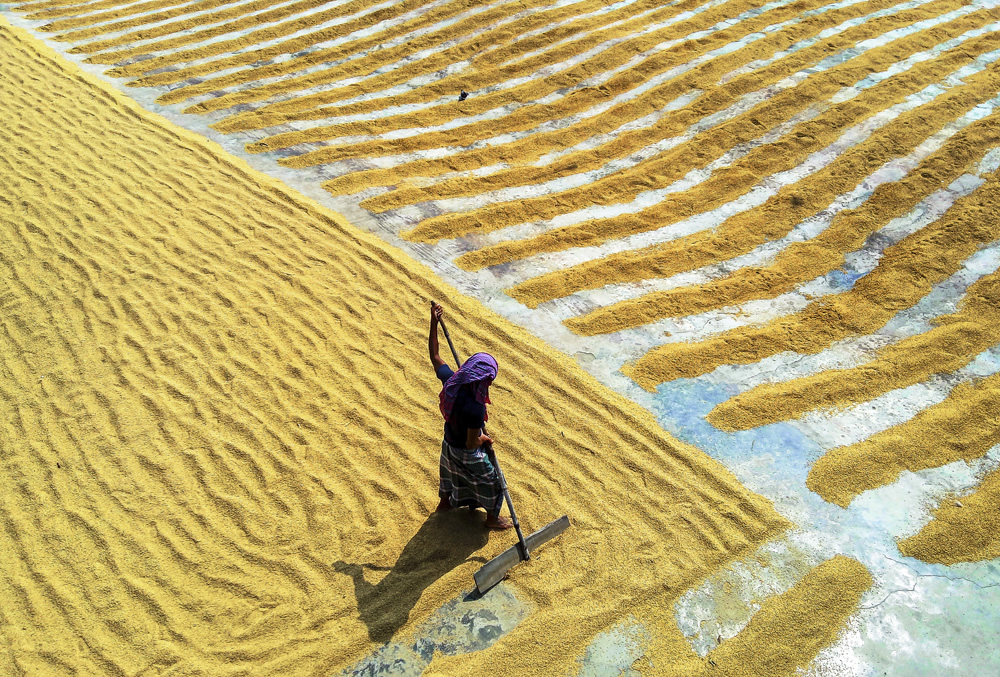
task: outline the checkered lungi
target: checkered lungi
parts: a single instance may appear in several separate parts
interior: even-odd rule
[[[451,507],[482,507],[493,517],[499,515],[503,501],[503,496],[499,478],[491,462],[482,447],[472,450],[454,447],[443,440],[440,461],[440,474],[439,497],[448,497]]]

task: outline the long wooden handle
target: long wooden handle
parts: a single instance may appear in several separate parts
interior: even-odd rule
[[[496,454],[491,445],[486,445],[486,453],[493,463],[498,475],[506,504],[511,515],[515,530],[518,537],[523,560],[530,560],[530,554],[526,540],[523,534],[510,497],[504,474],[497,460]]]
[[[438,319],[444,332],[447,341],[457,365],[459,369],[462,363],[454,346],[442,317]],[[435,301],[431,301],[432,308],[437,305]]]
[[[511,515],[512,521],[518,537],[523,560],[530,560],[530,553],[528,549],[527,544],[514,509],[503,472],[497,460],[496,454],[491,445],[485,445],[487,454],[496,469],[506,504]],[[442,317],[438,320],[442,328],[456,363],[460,369],[462,363],[454,346]],[[433,301],[431,301],[432,308],[437,304]],[[484,435],[486,431],[484,427]]]

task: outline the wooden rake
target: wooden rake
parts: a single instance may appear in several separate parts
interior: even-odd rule
[[[504,474],[497,460],[496,454],[491,445],[486,445],[486,452],[497,472],[506,504],[510,513],[519,542],[485,564],[474,575],[477,591],[483,594],[504,578],[512,567],[522,561],[529,560],[531,552],[550,540],[558,536],[570,526],[569,518],[565,515],[526,537],[523,534],[511,500]],[[462,364],[442,317],[440,323],[453,356],[459,368]]]

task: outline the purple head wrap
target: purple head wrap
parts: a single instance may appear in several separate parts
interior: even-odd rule
[[[487,353],[480,352],[473,355],[447,380],[440,394],[440,409],[446,421],[450,420],[451,413],[461,387],[467,384],[472,384],[475,399],[482,404],[490,404],[489,387],[498,374],[498,365],[495,359]]]

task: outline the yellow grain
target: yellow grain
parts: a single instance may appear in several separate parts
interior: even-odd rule
[[[153,0],[103,12],[92,12],[53,22],[38,29],[43,31],[54,32],[68,31],[52,38],[59,41],[75,41],[106,33],[120,31],[150,23],[162,21],[192,12],[210,8],[234,0],[209,0],[192,6],[184,0]],[[110,21],[138,14],[143,15],[121,21]],[[70,30],[87,26],[91,27],[78,30]],[[173,8],[158,12],[153,10]]]
[[[896,313],[911,306],[930,291],[932,286],[951,275],[977,247],[1000,237],[1000,225],[982,217],[1000,197],[1000,176],[994,173],[986,176],[987,182],[972,194],[955,202],[942,218],[885,250],[878,266],[870,273],[857,281],[850,291],[815,300],[800,312],[779,318],[763,326],[733,329],[698,343],[671,343],[656,347],[623,370],[644,387],[651,390],[664,381],[708,373],[721,364],[749,364],[786,350],[804,353],[816,353],[838,340],[851,336],[870,333],[883,326]]]
[[[814,75],[796,87],[785,90],[746,113],[693,138],[689,142],[630,169],[612,175],[582,188],[516,202],[499,203],[475,211],[431,217],[404,234],[412,240],[430,242],[474,232],[490,232],[507,226],[549,218],[594,204],[614,204],[629,201],[641,192],[664,187],[731,149],[734,139],[749,140],[760,136],[761,131],[784,121],[803,108],[828,98],[847,82],[855,82],[873,71],[881,70],[914,53],[924,50],[942,40],[937,30],[927,29],[866,52],[864,57]],[[715,171],[710,178],[689,191],[668,197],[654,206],[639,212],[552,229],[536,237],[494,245],[459,258],[458,265],[471,270],[515,260],[534,254],[600,244],[609,240],[658,229],[715,207],[748,191],[764,175],[796,166],[812,152],[835,140],[845,125],[862,120],[887,107],[931,81],[935,61],[902,76],[881,82],[853,99],[830,107],[822,115],[801,124],[775,143],[757,148],[733,164]],[[989,21],[988,14],[963,17],[938,27],[946,34],[955,36]],[[960,47],[943,59],[961,61]]]
[[[436,410],[437,383],[425,362],[427,299],[446,299],[460,351],[489,350],[502,364],[490,419],[522,522],[532,529],[568,513],[575,527],[511,576],[519,596],[540,610],[480,657],[523,675],[538,651],[559,674],[572,668],[592,637],[625,614],[630,598],[648,603],[653,621],[674,627],[672,605],[683,591],[789,526],[766,500],[748,491],[719,463],[666,435],[647,411],[601,386],[566,357],[442,283],[429,269],[225,154],[199,137],[169,125],[0,20],[0,137],[8,151],[0,157],[0,300],[5,316],[0,338],[0,477],[0,541],[5,653],[13,672],[117,674],[155,670],[219,675],[337,673],[395,634],[403,638],[443,603],[469,588],[473,570],[513,542],[510,534],[485,533],[478,521],[459,512],[433,518],[441,420]],[[347,574],[364,564],[367,586]]]
[[[626,598],[621,601],[647,629],[654,630],[649,651],[634,667],[643,673],[677,677],[707,677],[714,675],[757,677],[773,677],[797,674],[797,669],[807,667],[820,650],[835,640],[843,630],[849,617],[857,611],[860,598],[873,582],[865,566],[850,558],[839,555],[813,568],[795,585],[783,594],[767,599],[745,627],[736,637],[726,640],[704,658],[698,657],[674,624],[660,626],[654,605],[645,600]],[[495,649],[489,652],[450,656],[436,655],[424,675],[484,674],[514,675],[531,674],[564,674],[559,647],[551,647],[543,627],[534,622],[541,615],[549,615],[571,635],[579,633],[572,613],[554,605],[521,622],[519,629],[532,639],[530,657],[519,655],[523,645],[500,641]],[[599,619],[611,626],[613,616]]]
[[[221,132],[258,128],[258,122],[284,118],[283,112],[308,109],[367,92],[376,92],[419,76],[435,72],[476,54],[487,45],[516,36],[522,27],[527,30],[543,23],[546,13],[538,12],[448,48],[436,51],[418,60],[347,86],[295,97],[259,108],[250,115],[235,115],[219,123]],[[187,110],[191,112],[203,112],[228,108],[237,104],[263,99],[285,92],[336,81],[351,74],[358,74],[356,64],[348,63],[309,75],[294,77],[282,82],[273,83],[205,101]],[[463,86],[474,88],[481,77],[472,71],[430,82],[408,96],[402,95],[401,99],[408,100],[415,96],[435,98],[442,90],[452,94]],[[489,10],[478,18],[468,19],[446,28],[433,37],[425,36],[422,40],[457,39],[473,28],[509,16],[509,7],[501,6]],[[395,63],[376,53],[361,62],[369,65],[360,73],[368,76],[381,66]],[[187,92],[169,93],[164,102],[184,99],[201,90],[193,89]],[[368,104],[367,111],[378,105],[394,105],[399,100],[387,97]],[[441,13],[441,9],[429,12],[412,21],[422,24],[425,19]],[[544,6],[545,0],[527,0],[526,5],[533,8]],[[403,46],[387,51],[391,54],[408,53],[410,48]],[[157,83],[162,76],[153,76],[142,82]],[[509,76],[509,71],[525,68],[523,64],[503,70]],[[361,41],[351,49],[356,52],[367,41]],[[468,9],[459,3],[459,10]]]
[[[98,40],[73,47],[69,52],[91,54],[84,62],[99,64],[115,64],[130,58],[162,50],[173,49],[257,25],[262,22],[276,21],[296,13],[305,11],[317,5],[316,0],[301,0],[279,9],[252,17],[245,15],[263,10],[272,5],[279,4],[282,0],[256,0],[252,2],[241,2],[234,7],[199,17],[191,17],[159,26],[150,27],[106,40]],[[136,42],[149,40],[179,32],[183,34],[152,44],[129,46]],[[238,21],[229,21],[239,17],[247,17]],[[202,24],[207,28],[194,30]],[[114,49],[125,45],[126,49]]]
[[[119,8],[121,3],[116,0],[103,0],[87,3],[81,7],[76,0],[70,2],[56,3],[22,3],[15,9],[20,12],[31,12],[26,16],[33,20],[43,20],[52,19],[67,15],[72,16],[80,15],[97,16],[99,10]]]
[[[666,39],[682,37],[691,31],[703,29],[720,20],[722,9],[701,13],[687,21],[624,41],[556,73],[492,93],[468,99],[460,106],[440,106],[428,112],[339,125],[312,127],[300,136],[282,134],[269,137],[261,144],[248,145],[248,151],[257,152],[263,148],[281,148],[303,142],[365,132],[373,124],[376,129],[388,131],[410,119],[414,127],[424,125],[435,115],[441,120],[481,113],[508,102],[528,103],[622,64],[639,52],[649,49]],[[364,92],[377,92],[421,74],[433,72],[478,51],[479,40],[435,54],[421,61],[365,80],[352,86],[311,94],[272,104],[261,109],[233,117],[217,125],[219,131],[229,132],[266,127],[288,120],[321,119],[335,113],[319,106]],[[462,73],[427,84],[410,94],[387,98],[374,105],[385,106],[437,97],[460,88],[477,89],[530,73],[540,67],[563,62],[566,56],[576,54],[587,44],[606,39],[627,37],[640,20],[634,20],[616,27],[590,32],[586,37],[513,64],[479,73]],[[428,133],[406,139],[380,141],[385,153],[430,147],[442,134]],[[596,96],[605,97],[618,90],[607,83],[598,87],[584,88],[565,98],[578,106],[584,106]],[[504,129],[516,129],[526,113],[516,111],[498,121],[485,121],[476,128],[492,129],[502,122]],[[677,62],[679,50],[668,50],[649,59],[648,66],[656,72],[664,61]],[[660,10],[666,16],[681,13],[686,3]],[[442,137],[457,142],[461,130],[453,130]],[[534,109],[555,110],[554,105],[535,105]]]
[[[317,74],[289,78],[284,81],[259,86],[217,97],[189,107],[185,112],[198,113],[224,109],[240,104],[266,99],[277,94],[297,91],[354,75],[368,75],[413,53],[453,40],[485,25],[490,25],[511,15],[509,7],[502,5],[438,31],[409,40],[405,45],[380,50],[349,65],[348,69],[332,68]],[[334,60],[341,55],[361,52],[376,40],[384,41],[395,35],[403,35],[441,19],[444,9],[422,13],[420,17],[394,27],[391,31],[366,39],[355,39],[340,49],[323,49],[286,63],[276,64],[248,72],[217,76],[207,82],[179,88],[171,92],[169,101],[181,101],[222,87],[295,72],[303,67]],[[486,46],[509,43],[520,34],[557,22],[592,8],[599,0],[588,1],[560,8],[539,10],[520,18],[484,32],[455,46],[439,50],[430,60],[407,66],[402,72],[410,76],[472,57]],[[368,111],[412,99],[413,94],[394,97],[383,97],[366,103],[362,110]],[[452,83],[461,80],[459,87],[475,88],[484,78],[474,71],[467,71],[457,78],[444,78]],[[260,107],[258,121],[266,119],[285,121],[285,115],[268,116],[270,111],[285,109],[277,105]],[[571,22],[582,25],[578,30],[595,26],[595,20]],[[347,88],[339,88],[340,93],[349,97],[358,91]],[[464,11],[468,8],[457,2],[454,12]],[[252,62],[227,60],[227,64],[239,65]],[[657,0],[644,0],[636,5],[654,4]],[[449,85],[445,83],[437,88],[446,92]],[[414,94],[427,95],[420,87]],[[184,75],[192,75],[196,72],[184,69]],[[527,41],[516,41],[518,46]]]
[[[787,202],[770,200],[763,211],[755,209],[727,220],[711,233],[700,233],[643,249],[629,251],[590,261],[530,279],[508,290],[512,297],[532,308],[544,302],[580,291],[617,283],[636,282],[653,276],[666,277],[728,259],[752,248],[761,238],[776,239],[787,225],[790,210]],[[919,201],[957,178],[988,151],[1000,143],[1000,132],[996,124],[998,113],[993,113],[983,121],[978,121],[961,130],[899,181],[881,184],[862,206],[839,213],[825,231],[809,241],[835,252],[848,252],[860,247],[868,235],[915,206]],[[818,268],[809,268],[816,275],[821,274]]]
[[[1000,557],[1000,471],[994,471],[988,475],[971,494],[964,496],[947,496],[934,512],[934,519],[915,535],[899,542],[900,552],[906,556],[917,558],[927,562],[951,565],[959,563],[990,560]]]
[[[715,407],[706,418],[722,430],[739,430],[798,417],[805,412],[822,408],[841,408],[857,402],[868,401],[891,390],[903,388],[925,380],[936,373],[949,373],[969,363],[979,353],[1000,341],[1000,274],[995,273],[982,278],[970,287],[959,311],[936,319],[938,326],[928,332],[907,338],[878,352],[876,358],[855,368],[825,371],[815,375],[778,383],[758,386]]]
[[[747,253],[771,237],[785,235],[797,224],[830,205],[838,196],[851,190],[868,175],[893,158],[907,155],[950,120],[994,97],[1000,87],[999,71],[983,73],[946,95],[902,115],[820,170],[780,191],[760,208],[752,209],[739,223],[769,223],[766,234],[744,228],[734,233],[723,225],[714,236],[725,241],[729,256]],[[652,293],[605,307],[586,315],[568,320],[565,324],[574,332],[585,335],[625,329],[669,317],[683,317],[759,299],[774,298],[843,265],[845,255],[862,247],[865,239],[880,224],[880,220],[868,220],[846,241],[839,239],[843,232],[838,228],[830,228],[805,242],[791,242],[767,267],[747,267],[705,284]],[[902,214],[909,203],[892,205],[882,216],[889,219]],[[952,175],[961,172],[974,157],[959,165],[962,155],[951,157]],[[995,130],[1000,113],[994,113],[979,129]],[[942,177],[934,176],[937,185],[927,182],[927,188],[940,189]],[[992,141],[997,135],[988,132],[987,137]]]
[[[856,36],[848,31],[778,61],[777,68],[759,69],[719,85],[722,76],[757,59],[762,59],[853,17],[862,16],[892,4],[890,0],[875,0],[824,12],[782,29],[729,54],[721,55],[672,80],[613,107],[604,114],[590,117],[569,127],[549,132],[541,132],[513,142],[457,153],[444,158],[411,162],[388,169],[358,172],[324,184],[325,188],[336,195],[345,192],[342,186],[394,185],[407,176],[427,177],[458,169],[467,170],[516,159],[514,167],[482,176],[470,177],[462,176],[421,187],[404,185],[363,202],[364,208],[378,212],[425,200],[474,195],[489,191],[541,182],[594,169],[611,160],[624,157],[676,132],[682,123],[720,111],[749,91],[758,90],[802,68],[802,51],[819,60],[826,51],[853,42]],[[678,97],[693,90],[704,91],[694,102],[642,129],[623,132],[614,140],[595,149],[574,152],[542,167],[529,165],[548,152],[572,146],[594,136],[613,131],[624,124],[662,108]]]
[[[731,676],[762,677],[797,674],[797,669],[805,668],[815,655],[838,636],[850,615],[856,611],[861,597],[872,585],[872,578],[864,565],[843,555],[838,555],[816,567],[786,593],[766,600],[744,629],[738,635],[710,653],[707,658],[713,669],[707,673]]]
[[[830,502],[846,508],[859,493],[893,483],[905,469],[914,472],[962,460],[968,461],[981,457],[1000,441],[1000,375],[994,375],[980,381],[957,385],[942,402],[924,409],[911,419],[854,444],[833,449],[825,453],[811,468],[807,481],[809,488]]]
[[[269,25],[263,22],[275,21],[280,17],[289,15],[293,8],[301,11],[302,7],[293,5],[275,9],[260,16],[247,17],[227,26],[224,34],[261,25],[266,27],[226,40],[217,41],[185,50],[175,51],[146,60],[142,60],[108,70],[107,74],[114,77],[131,77],[186,62],[225,54],[242,49],[249,44],[277,39],[339,17],[351,15],[377,3],[377,0],[356,0],[348,3]],[[407,0],[398,5],[369,13],[364,16],[313,34],[303,41],[306,45],[347,34],[363,26],[389,18],[423,4],[425,0]],[[296,50],[291,46],[295,42],[287,42],[282,46],[271,47],[270,52],[276,54],[289,53]],[[160,80],[173,81],[175,71],[167,71],[149,84],[160,84]],[[319,0],[306,4],[321,8],[324,4]],[[128,83],[133,86],[141,86],[141,80]],[[223,59],[210,62],[217,65]],[[125,40],[120,44],[128,44],[129,40]],[[258,59],[269,58],[257,55]]]

